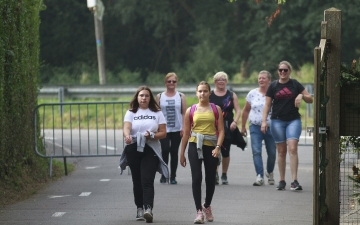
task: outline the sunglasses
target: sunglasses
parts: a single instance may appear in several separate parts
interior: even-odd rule
[[[290,70],[286,69],[279,69],[277,70],[281,73],[282,72],[288,72]]]
[[[168,84],[173,83],[174,84],[178,82],[175,80],[167,80],[167,83],[170,83]]]

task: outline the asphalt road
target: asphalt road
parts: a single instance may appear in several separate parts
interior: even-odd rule
[[[22,202],[6,207],[0,211],[0,224],[8,225],[13,224],[44,224],[48,225],[63,224],[78,225],[87,224],[116,225],[138,224],[146,222],[135,221],[136,209],[133,200],[131,176],[125,171],[123,175],[119,175],[118,161],[119,157],[68,158],[68,162],[75,163],[75,171],[53,183],[30,198]],[[298,192],[290,191],[291,178],[289,165],[287,166],[286,177],[287,186],[285,191],[276,191],[279,174],[277,164],[274,171],[276,185],[266,185],[258,187],[252,186],[256,176],[252,159],[251,148],[244,151],[232,145],[230,167],[228,173],[229,185],[217,185],[212,204],[213,212],[215,219],[211,224],[241,224],[246,225],[277,224],[307,225],[312,224],[312,190],[313,186],[312,175],[312,146],[299,146],[299,166],[298,179],[304,190]],[[159,184],[160,174],[156,174],[155,187],[155,206],[153,211],[155,224],[192,224],[196,213],[191,188],[190,168],[188,164],[186,168],[179,166],[177,176],[178,185]],[[266,154],[264,149],[262,158],[266,159]],[[203,197],[205,192],[205,187],[203,183]]]

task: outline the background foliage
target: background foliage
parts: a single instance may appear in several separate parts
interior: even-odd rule
[[[231,80],[238,81],[248,78],[254,71],[267,70],[274,74],[277,64],[284,59],[290,61],[297,70],[307,63],[313,64],[313,49],[319,44],[320,28],[324,10],[333,7],[342,10],[343,26],[342,43],[343,61],[350,61],[358,56],[360,49],[357,44],[360,37],[360,30],[353,27],[360,19],[360,14],[356,11],[360,6],[360,1],[348,0],[339,1],[335,0],[289,0],[280,6],[282,11],[272,22],[269,28],[267,20],[278,6],[276,1],[261,1],[258,5],[255,0],[237,1],[220,0],[216,1],[199,0],[102,0],[106,8],[103,20],[105,40],[105,48],[108,83],[155,83],[169,71],[174,71],[181,76],[180,83],[196,83],[200,80],[205,80],[218,71],[226,71],[230,76]],[[93,16],[87,8],[85,1],[58,0],[43,0],[48,9],[41,12],[42,23],[40,27],[41,49],[41,83],[46,84],[98,84],[98,78]]]
[[[46,172],[45,161],[34,154],[34,128],[32,111],[37,103],[39,64],[39,11],[42,6],[41,0],[34,0],[30,1],[22,0],[15,1],[11,0],[2,0],[0,3],[1,20],[0,21],[0,128],[0,199],[6,194],[5,188],[17,190],[25,187],[28,181],[37,180],[42,178]]]

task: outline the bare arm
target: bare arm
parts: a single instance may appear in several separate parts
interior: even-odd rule
[[[158,105],[160,106],[160,93],[156,95],[156,99],[155,99]]]
[[[266,132],[268,128],[267,119],[272,103],[272,98],[267,96],[266,95],[266,99],[265,104],[263,110],[262,121],[261,130],[263,133],[267,133]]]
[[[186,149],[190,135],[190,131],[191,129],[190,124],[190,120],[189,116],[190,108],[188,108],[185,113],[184,119],[183,122],[183,134],[181,143],[180,156],[180,162],[181,166],[185,167],[186,165],[185,149]]]
[[[233,91],[233,101],[235,113],[234,121],[231,123],[230,128],[232,130],[234,130],[237,126],[237,124],[240,118],[241,114],[241,110],[238,102],[238,98],[236,94]]]
[[[186,107],[187,107],[186,98],[184,94],[182,92],[181,94],[181,111],[183,124],[182,125],[182,130],[180,132],[180,137],[184,136],[183,135],[184,125],[185,127],[184,123],[185,119]]]
[[[126,121],[124,122],[123,131],[123,135],[125,139],[125,143],[127,144],[131,144],[132,140],[132,137],[130,135],[132,127],[132,123],[130,122]]]
[[[246,101],[245,105],[242,112],[242,120],[241,133],[243,136],[247,136],[246,123],[247,122],[249,113],[251,109],[251,107],[250,103]]]

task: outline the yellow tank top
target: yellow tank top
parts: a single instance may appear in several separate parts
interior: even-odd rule
[[[212,111],[206,112],[199,112],[195,111],[193,117],[193,123],[192,132],[196,133],[200,133],[204,135],[216,135],[215,118],[214,114]],[[211,146],[215,146],[214,145],[211,141],[205,140],[204,139],[203,145]],[[196,144],[196,137],[190,137],[189,143],[190,142],[195,142]]]

